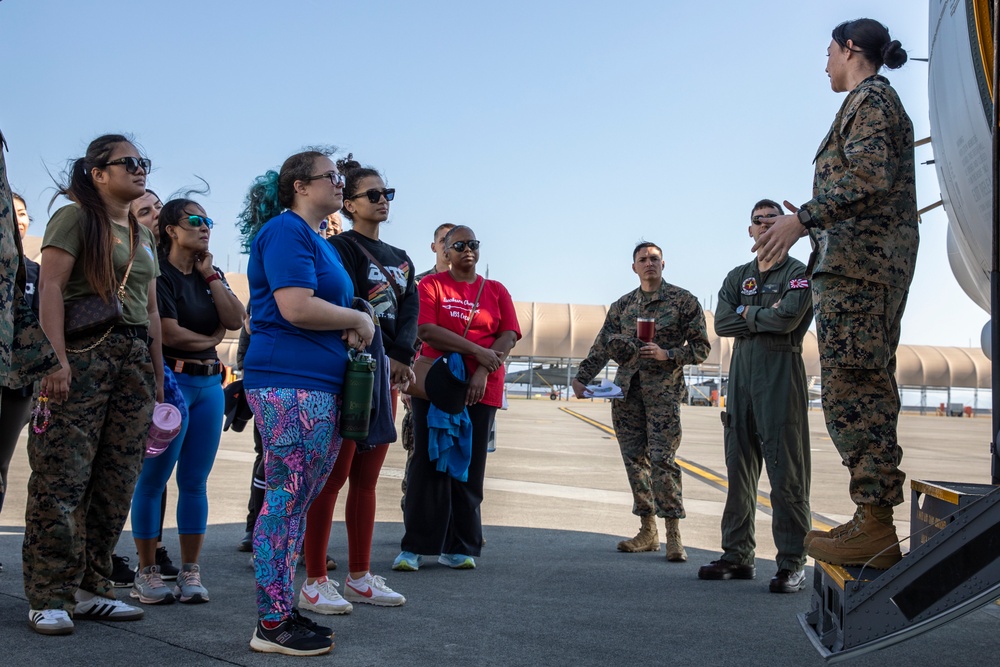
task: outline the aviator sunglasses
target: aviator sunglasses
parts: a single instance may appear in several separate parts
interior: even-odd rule
[[[130,156],[124,157],[104,163],[105,167],[112,165],[123,165],[127,173],[134,174],[138,171],[139,167],[142,167],[143,171],[148,174],[151,167],[151,160],[147,158],[138,158]]]
[[[385,197],[387,201],[392,201],[394,197],[395,191],[394,187],[381,190],[375,189],[369,189],[364,192],[356,194],[348,198],[352,200],[361,197],[367,197],[370,203],[376,204],[380,201],[381,197]]]
[[[469,241],[459,241],[452,244],[449,247],[460,253],[465,251],[467,247],[474,252],[479,250],[480,244],[480,240],[471,240]]]
[[[187,215],[186,218],[187,223],[193,228],[199,228],[204,224],[208,229],[212,229],[214,226],[214,221],[210,218],[198,215]]]
[[[751,220],[753,224],[757,225],[761,224],[764,220],[776,218],[780,215],[772,213],[773,214],[765,214],[752,216]]]

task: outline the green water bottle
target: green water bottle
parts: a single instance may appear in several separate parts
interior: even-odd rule
[[[367,353],[358,353],[351,349],[349,354],[342,395],[341,434],[344,439],[363,440],[368,437],[375,375],[377,364],[373,356]]]

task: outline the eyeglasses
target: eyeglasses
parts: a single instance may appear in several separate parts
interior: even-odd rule
[[[131,174],[135,174],[141,166],[145,173],[149,173],[151,166],[151,160],[147,158],[138,158],[129,156],[110,161],[104,163],[105,167],[112,165],[123,165],[127,173]]]
[[[471,240],[469,241],[459,241],[452,244],[449,247],[459,252],[464,252],[468,248],[474,252],[479,250],[481,242],[478,240]]]
[[[363,196],[368,198],[369,202],[375,204],[384,196],[388,202],[394,200],[395,188],[388,188],[383,190],[373,189],[369,189],[364,192],[356,194],[348,198],[352,200]]]
[[[760,224],[765,220],[772,219],[777,217],[781,214],[772,213],[770,214],[766,214],[756,215],[751,217],[751,222],[756,225]]]
[[[204,224],[208,229],[212,229],[214,226],[214,221],[210,218],[198,215],[188,215],[186,219],[189,225],[194,228],[199,228]]]
[[[322,174],[310,176],[301,180],[310,181],[327,178],[333,186],[343,186],[346,182],[344,175],[337,172],[331,171]]]

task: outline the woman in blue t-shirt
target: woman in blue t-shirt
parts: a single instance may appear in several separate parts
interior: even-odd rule
[[[327,152],[313,150],[290,156],[277,173],[270,171],[253,182],[241,218],[244,247],[250,251],[248,270],[253,333],[244,362],[244,386],[262,438],[265,455],[266,495],[254,531],[253,544],[259,619],[251,641],[252,650],[297,655],[315,655],[330,651],[332,631],[307,620],[293,607],[293,580],[297,556],[301,553],[306,511],[323,486],[335,462],[341,443],[338,426],[339,398],[346,369],[348,347],[364,349],[375,334],[371,315],[351,308],[354,295],[352,283],[336,249],[319,235],[321,220],[342,208],[344,180]]]
[[[160,211],[157,225],[161,272],[157,285],[157,301],[161,323],[164,362],[180,387],[188,413],[180,432],[160,456],[146,460],[135,489],[132,505],[132,526],[140,563],[130,595],[145,604],[209,602],[208,590],[201,584],[199,557],[207,525],[208,507],[206,485],[220,442],[225,401],[221,381],[223,370],[216,349],[228,330],[240,329],[245,311],[240,301],[229,289],[220,270],[214,266],[208,243],[213,223],[199,203],[183,198],[167,202]],[[178,490],[177,519],[182,565],[173,590],[163,583],[156,558],[162,492],[175,467]]]

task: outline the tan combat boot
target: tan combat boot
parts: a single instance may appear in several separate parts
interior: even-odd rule
[[[665,535],[666,555],[666,559],[670,562],[685,562],[687,559],[687,555],[682,543],[679,527],[679,519],[675,517],[668,517],[665,519],[666,527]]]
[[[878,569],[888,569],[902,559],[895,528],[892,522],[893,508],[870,505],[861,505],[858,509],[853,526],[844,531],[830,537],[817,537],[812,540],[807,549],[807,554],[818,560],[836,565],[847,566],[866,566]]]
[[[808,549],[812,540],[818,538],[826,538],[837,537],[849,531],[858,522],[859,518],[860,506],[852,517],[848,522],[839,525],[829,530],[824,530],[814,529],[809,531],[804,538],[804,548]]]
[[[660,546],[655,515],[641,517],[642,524],[638,534],[633,538],[628,540],[624,540],[618,543],[617,547],[619,551],[630,552],[658,551]]]

